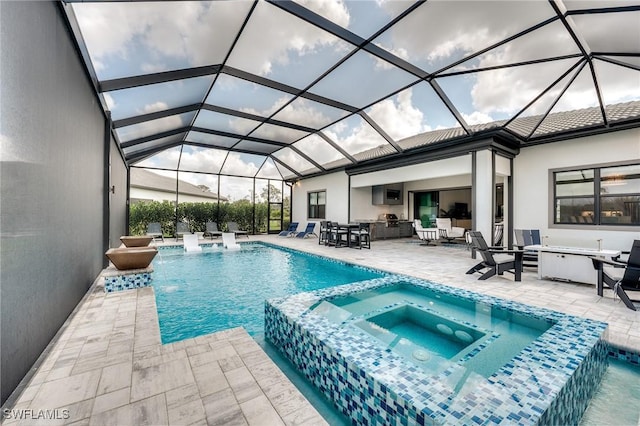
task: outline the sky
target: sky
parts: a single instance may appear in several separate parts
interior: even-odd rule
[[[350,112],[224,74],[201,77],[103,93],[114,120],[201,102],[265,118],[269,117],[320,131],[351,156],[372,148],[390,146],[387,137],[395,141],[423,132],[460,126],[430,84],[366,51],[354,52],[355,46],[267,2],[258,2],[236,42],[236,37],[253,5],[250,1],[106,3],[76,3],[72,4],[99,80],[224,63],[230,67],[361,109],[384,131],[382,135],[361,117]],[[296,2],[364,40],[371,38],[373,45],[429,73],[443,71],[435,80],[469,125],[511,118],[579,61],[575,58],[482,71],[477,69],[578,53],[580,49],[561,22],[555,21],[493,49],[488,48],[556,15],[548,1],[428,1],[384,31],[379,31],[414,3],[406,0],[300,0]],[[304,156],[289,148],[262,150],[301,174],[318,171],[309,158],[321,165],[346,163],[345,157],[324,139],[310,132],[281,127],[210,111],[177,115],[116,129],[121,143],[190,124],[287,144],[300,139],[294,145]],[[141,165],[172,168],[179,165],[181,170],[230,174],[293,177],[294,173],[264,156],[254,156],[189,146],[184,150],[172,149],[145,160]],[[640,12],[569,16],[566,20],[588,52],[640,52]],[[589,67],[575,76],[571,73],[521,115],[541,114],[553,106],[553,112],[596,106],[598,101]],[[594,68],[605,104],[640,100],[640,72],[595,59]],[[230,146],[239,140],[190,131],[186,140]],[[612,4],[600,0],[564,2],[568,10]],[[195,184],[206,184],[212,178],[194,174]],[[638,58],[615,57],[638,66]],[[554,104],[555,99],[569,82],[569,90]],[[616,4],[639,4],[634,0],[615,0]],[[255,142],[242,142],[249,150],[258,147]],[[488,51],[469,59],[465,59],[483,49]]]

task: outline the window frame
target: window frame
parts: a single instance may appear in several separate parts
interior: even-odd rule
[[[549,174],[549,228],[576,229],[584,229],[586,228],[595,230],[599,229],[629,231],[638,231],[640,224],[628,223],[612,223],[602,222],[602,200],[614,196],[635,196],[640,197],[640,193],[618,194],[610,195],[602,194],[600,190],[602,181],[601,177],[603,169],[613,168],[623,166],[640,166],[640,160],[631,160],[629,161],[597,164],[550,169]],[[557,196],[557,174],[564,172],[580,171],[583,170],[593,170],[593,193],[588,195],[562,196]],[[592,198],[594,210],[593,213],[593,222],[558,222],[556,219],[558,200],[569,199],[574,198]]]
[[[326,219],[326,209],[327,193],[326,189],[321,189],[319,190],[307,191],[307,219],[318,219],[322,220]],[[319,204],[318,200],[315,204],[311,204],[311,199],[313,194],[317,195],[316,196],[316,200],[320,199],[320,193],[324,193],[324,204]],[[315,210],[312,215],[312,206],[316,206]]]

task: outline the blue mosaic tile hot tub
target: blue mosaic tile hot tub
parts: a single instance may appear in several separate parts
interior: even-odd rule
[[[265,305],[265,336],[324,394],[355,423],[379,425],[494,424],[577,424],[608,365],[604,335],[607,324],[435,284],[414,278],[391,276],[383,278],[270,300]],[[448,313],[437,313],[429,303],[399,302],[377,308],[374,312],[343,312],[334,306],[326,309],[324,304],[369,292],[385,291],[399,286],[425,291],[485,310],[492,310],[506,318],[512,314],[522,323],[532,323],[539,331],[528,344],[511,355],[489,375],[470,374],[467,368],[498,340],[501,333],[467,320],[457,320]],[[435,370],[425,369],[416,360],[384,342],[384,337],[374,337],[379,330],[396,325],[397,319],[423,318],[425,325],[435,317],[440,331],[458,328],[456,335],[467,341],[454,350],[456,354]],[[420,360],[424,353],[412,347],[414,357]],[[432,332],[418,327],[420,333]]]

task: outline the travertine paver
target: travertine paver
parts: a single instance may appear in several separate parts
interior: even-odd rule
[[[6,419],[5,425],[29,424],[156,425],[169,424],[218,425],[321,425],[326,423],[252,338],[241,327],[165,345],[161,344],[153,288],[105,294],[98,280],[77,308],[48,350],[46,355],[29,381],[21,385],[21,394],[9,399],[14,410],[57,410],[66,417],[55,420]],[[371,251],[319,246],[317,240],[264,236],[253,238],[391,272],[415,276],[448,285],[599,320],[609,322],[608,339],[613,345],[640,352],[640,313],[629,310],[608,292],[601,298],[596,295],[594,286],[538,280],[535,269],[525,269],[522,282],[514,282],[512,275],[497,276],[485,281],[477,281],[477,275],[465,275],[466,270],[477,262],[464,247],[421,246],[411,239],[373,241]]]
[[[166,345],[161,344],[153,288],[148,288],[105,294],[99,281],[79,305],[32,378],[10,408],[36,414],[39,410],[52,410],[58,419],[5,419],[4,425],[26,424],[159,425],[171,424],[234,425],[305,425],[326,424],[320,415],[279,370],[256,342],[241,327]],[[268,381],[263,378],[266,371],[271,373]],[[273,394],[274,385],[282,390]]]
[[[561,312],[598,320],[609,323],[608,340],[614,346],[640,353],[640,311],[629,310],[618,300],[614,299],[611,291],[605,290],[604,298],[597,296],[595,286],[589,285],[537,279],[537,270],[533,268],[525,268],[521,282],[514,282],[512,274],[506,273],[502,276],[496,276],[484,281],[478,281],[479,274],[469,275],[464,273],[481,259],[471,259],[471,253],[463,246],[422,246],[414,239],[398,239],[373,241],[371,250],[363,249],[338,248],[319,245],[317,239],[305,239],[268,236],[263,240],[276,244],[391,272],[405,274],[464,289],[555,310]]]

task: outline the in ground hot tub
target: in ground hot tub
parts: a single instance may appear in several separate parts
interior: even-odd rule
[[[267,301],[264,333],[296,366],[299,370],[345,414],[357,423],[382,424],[577,424],[607,365],[607,347],[603,339],[606,324],[404,277],[394,276]]]
[[[435,360],[457,358],[462,357],[494,335],[489,330],[482,330],[478,327],[455,321],[411,304],[405,304],[390,308],[353,322],[353,325],[364,331],[386,345],[390,349],[404,357],[408,360],[419,365],[428,365]]]

